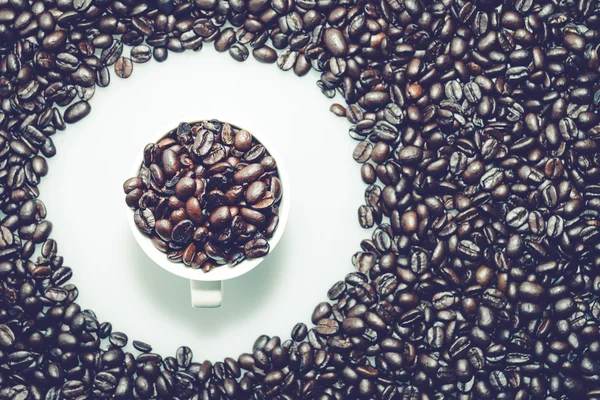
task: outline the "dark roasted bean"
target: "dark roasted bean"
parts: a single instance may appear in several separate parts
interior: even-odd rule
[[[65,111],[64,118],[65,122],[70,123],[74,123],[79,121],[88,115],[91,111],[91,107],[87,101],[80,101],[73,104]]]
[[[127,78],[132,75],[133,67],[132,59],[124,57],[120,57],[116,62],[114,66],[115,72],[118,77],[123,78]]]

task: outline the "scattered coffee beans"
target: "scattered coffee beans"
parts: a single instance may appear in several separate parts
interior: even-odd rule
[[[217,120],[209,120],[191,124],[183,122],[156,143],[148,144],[144,150],[143,161],[138,176],[128,179],[123,186],[126,196],[126,203],[134,209],[134,221],[139,230],[148,236],[156,247],[167,254],[168,260],[181,262],[190,267],[208,272],[217,266],[225,264],[233,266],[248,258],[264,257],[269,251],[268,239],[273,236],[279,221],[278,211],[283,193],[275,159],[268,152],[266,148],[247,131]]]
[[[0,311],[0,399],[381,399],[385,400],[492,399],[600,400],[600,230],[600,2],[596,0],[430,0],[385,0],[370,2],[311,0],[214,0],[137,2],[109,0],[0,0]],[[319,74],[317,86],[326,97],[344,97],[330,111],[350,122],[349,136],[359,142],[352,155],[361,165],[366,197],[357,214],[360,225],[373,230],[351,259],[357,269],[330,287],[328,301],[316,305],[310,326],[295,325],[288,340],[261,335],[247,353],[220,361],[195,361],[190,348],[182,347],[172,356],[155,355],[148,344],[136,341],[131,352],[127,349],[128,337],[77,304],[78,291],[54,241],[37,185],[49,170],[45,159],[56,154],[52,134],[88,116],[97,87],[108,87],[112,74],[124,79],[152,58],[163,63],[172,52],[199,51],[209,46],[242,62],[251,57],[302,77],[312,70]],[[127,204],[140,209],[135,220],[172,258],[191,261],[198,251],[218,255],[218,245],[202,249],[172,248],[197,230],[176,190],[178,173],[193,163],[209,170],[222,161],[223,147],[199,144],[205,155],[179,157],[185,146],[173,137],[156,160],[156,149],[148,148],[144,174],[127,183]],[[257,227],[267,222],[262,210],[239,206],[237,216]],[[169,218],[154,216],[162,188],[169,192],[166,206],[174,208]],[[247,184],[242,200],[249,204],[270,190],[258,182],[250,191]],[[266,247],[264,237],[244,242],[243,253],[260,254]],[[251,147],[242,149],[249,165],[264,155]],[[227,201],[218,178],[209,191],[221,190],[212,202]],[[227,214],[223,208],[212,219],[216,226],[226,226]],[[194,187],[185,179],[178,191],[187,195]],[[252,169],[241,175],[254,177],[258,172]]]

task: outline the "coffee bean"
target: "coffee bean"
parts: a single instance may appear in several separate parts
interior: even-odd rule
[[[481,187],[487,190],[494,190],[497,186],[501,184],[504,178],[504,171],[500,168],[492,168],[483,174],[480,179],[480,183]]]
[[[249,259],[262,257],[266,255],[269,251],[270,246],[268,242],[264,239],[255,239],[257,240],[252,240],[246,243],[244,247],[245,254]]]
[[[517,207],[509,212],[506,217],[506,223],[510,226],[514,228],[518,228],[524,225],[527,221],[529,214],[524,207]]]
[[[403,146],[399,151],[397,157],[400,162],[410,165],[416,164],[420,162],[422,158],[423,154],[422,150],[415,146]]]
[[[375,169],[371,164],[365,163],[364,163],[361,168],[361,176],[364,182],[368,184],[373,184],[377,180],[376,176]]]
[[[152,53],[150,47],[146,45],[141,44],[136,46],[131,49],[131,60],[135,63],[144,63],[149,61],[152,57]]]
[[[268,172],[269,171],[273,171],[277,168],[277,164],[275,159],[271,156],[265,156],[260,162],[261,166],[263,166],[264,170]]]
[[[88,102],[84,101],[80,101],[75,103],[68,107],[64,114],[64,118],[65,122],[70,123],[74,123],[79,121],[88,115],[91,111],[91,107]]]
[[[171,177],[175,175],[179,170],[181,166],[180,160],[177,154],[171,149],[167,149],[162,152],[162,162],[163,170],[167,177]]]
[[[234,43],[229,49],[229,53],[233,59],[239,62],[243,62],[244,61],[248,58],[249,54],[247,47],[242,44],[238,43]]]
[[[123,347],[127,344],[128,340],[127,335],[123,333],[119,332],[114,332],[109,336],[109,340],[112,345],[119,347]]]
[[[265,155],[265,147],[260,144],[256,144],[249,149],[246,153],[244,157],[245,161],[249,163],[253,163],[257,161],[259,161],[259,159]]]
[[[215,41],[215,49],[219,52],[223,52],[228,50],[235,41],[235,34],[232,28],[226,28],[219,34]],[[212,28],[207,28],[194,25],[194,31],[201,36],[203,36],[210,32]]]
[[[359,272],[366,273],[375,265],[376,261],[376,257],[373,253],[369,252],[356,252],[352,258],[353,265],[357,268]]]
[[[222,227],[228,224],[231,219],[231,215],[230,210],[228,206],[223,206],[216,209],[211,213],[209,218],[209,222],[211,226],[217,229]]]
[[[495,309],[501,309],[505,307],[507,302],[505,297],[503,293],[496,289],[487,289],[484,293],[482,297],[482,301],[487,305]]]
[[[8,347],[12,346],[15,341],[16,338],[12,330],[7,325],[1,324],[0,325],[0,345],[4,347]]]
[[[313,324],[315,324],[320,320],[326,318],[327,318],[331,315],[332,309],[331,305],[329,303],[323,302],[321,303],[320,303],[315,307],[311,317]]]
[[[358,211],[359,221],[361,227],[367,229],[372,227],[374,223],[374,218],[373,211],[372,207],[363,205],[361,206],[360,206]]]
[[[245,207],[243,207],[240,211],[240,215],[249,223],[256,225],[263,225],[266,220],[266,218],[264,214],[259,211],[250,209]]]
[[[137,209],[134,214],[134,219],[137,227],[143,232],[147,234],[151,234],[152,230],[154,229],[155,223],[155,218],[151,210],[146,208],[147,209]]]
[[[115,64],[121,55],[123,51],[123,43],[117,40],[115,40],[110,46],[102,50],[100,58],[103,63],[108,66]]]
[[[529,230],[534,234],[541,234],[545,228],[545,222],[543,217],[541,213],[537,211],[534,211],[529,214],[528,222]]]
[[[191,197],[195,193],[197,188],[196,181],[189,177],[184,177],[179,180],[175,186],[175,192],[178,198],[182,200],[186,200]]]
[[[354,317],[350,317],[345,319],[342,323],[342,327],[344,331],[348,334],[353,335],[358,335],[362,333],[365,329],[365,325],[364,321],[359,318]]]
[[[324,43],[327,49],[333,56],[338,57],[342,57],[346,55],[348,51],[348,46],[346,41],[342,33],[339,29],[333,28],[329,28],[325,30],[323,37]]]
[[[292,335],[293,340],[297,341],[298,342],[302,341],[306,338],[307,334],[307,326],[303,323],[297,323],[292,330],[291,337]]]
[[[261,46],[263,47],[256,48],[252,51],[252,55],[260,62],[270,64],[277,62],[277,53],[271,47],[267,46]]]
[[[125,79],[132,75],[133,69],[133,64],[131,59],[130,58],[120,57],[116,62],[114,67],[116,75],[121,78]]]
[[[538,300],[542,297],[544,293],[544,289],[541,285],[529,282],[523,282],[519,287],[519,294],[525,299],[530,300],[534,300],[532,301]]]
[[[365,141],[358,143],[353,153],[353,157],[357,162],[362,163],[366,162],[370,157],[372,152],[373,148],[371,144]]]
[[[287,71],[294,68],[295,64],[298,59],[298,53],[288,48],[281,52],[278,57],[276,62],[278,67],[283,71]]]
[[[255,204],[262,200],[265,196],[267,192],[267,186],[264,182],[258,181],[254,181],[256,182],[251,183],[246,190],[245,197],[248,204]]]
[[[177,363],[180,368],[187,368],[190,364],[192,361],[193,354],[190,348],[185,346],[181,346],[183,347],[179,347],[176,353],[176,357]]]
[[[174,225],[171,234],[171,240],[178,243],[185,244],[189,243],[192,237],[194,230],[194,225],[192,221],[188,220],[183,220]]]
[[[552,215],[547,221],[546,232],[550,237],[555,238],[559,237],[563,233],[564,229],[564,219],[560,216],[556,215]]]
[[[585,40],[580,36],[576,34],[572,33],[568,33],[563,37],[563,41],[566,47],[570,50],[574,52],[580,52],[584,50],[585,46]]]
[[[264,168],[259,164],[250,164],[235,173],[233,176],[233,181],[239,184],[248,183],[252,181],[256,181],[264,172]]]
[[[84,65],[80,65],[75,71],[70,74],[71,80],[74,84],[79,85],[85,87],[93,86],[95,82],[95,76],[94,71],[90,68]]]
[[[163,62],[167,60],[168,56],[168,51],[166,48],[160,47],[154,47],[153,51],[153,55],[157,62]]]
[[[455,102],[459,102],[462,98],[463,94],[463,89],[461,84],[457,81],[453,80],[448,82],[445,87],[445,91],[446,97],[450,100]]]
[[[152,351],[152,347],[148,344],[144,342],[136,340],[135,339],[132,343],[133,347],[137,350],[143,353],[149,353]]]
[[[337,321],[333,319],[329,319],[323,318],[317,322],[316,326],[316,330],[318,334],[325,336],[329,336],[333,335],[337,333],[339,329],[339,325]]]
[[[480,88],[478,84],[475,82],[469,82],[463,87],[465,98],[471,103],[476,103],[480,101],[482,97],[482,93]]]

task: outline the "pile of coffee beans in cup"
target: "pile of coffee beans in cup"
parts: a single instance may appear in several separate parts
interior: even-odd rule
[[[596,0],[336,0],[156,0],[0,0],[0,293],[0,400],[33,399],[228,399],[537,400],[600,400],[600,2]],[[349,121],[349,136],[358,142],[352,156],[359,163],[366,193],[355,222],[370,230],[351,260],[356,268],[331,286],[326,300],[316,305],[308,323],[298,323],[287,337],[261,335],[245,353],[219,360],[200,360],[184,345],[173,355],[156,355],[150,345],[130,339],[77,303],[78,291],[52,237],[38,185],[49,169],[45,159],[56,154],[53,135],[90,114],[93,97],[115,77],[126,78],[152,59],[161,62],[185,50],[199,51],[209,47],[240,62],[251,58],[303,77],[311,72],[324,96],[344,99],[330,110]],[[149,163],[146,190],[161,189],[172,177],[159,186],[150,177]],[[327,268],[308,250],[305,258],[317,268]],[[152,224],[148,210],[137,215],[142,224]],[[278,93],[282,101],[299,102],[283,90]],[[148,207],[159,196],[147,195]]]
[[[269,251],[269,240],[273,235],[279,223],[279,206],[283,194],[276,161],[264,146],[248,131],[218,120],[206,120],[191,124],[184,122],[157,142],[148,144],[143,151],[143,162],[137,176],[129,179],[123,185],[126,196],[126,204],[135,210],[133,218],[138,229],[150,238],[155,247],[166,254],[169,260],[208,272],[217,266],[227,264],[233,267],[245,259],[264,257]]]

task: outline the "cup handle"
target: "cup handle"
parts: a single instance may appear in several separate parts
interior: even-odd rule
[[[206,281],[190,280],[191,300],[192,306],[195,308],[216,308],[221,306],[223,294],[223,286],[222,281]]]

